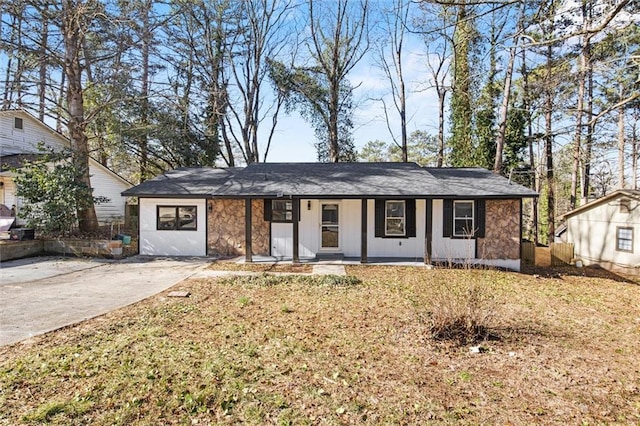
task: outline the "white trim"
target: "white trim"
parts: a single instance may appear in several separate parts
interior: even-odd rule
[[[462,238],[469,238],[475,234],[475,202],[472,200],[453,200],[452,217],[452,236]],[[456,219],[462,220],[466,220],[469,218],[465,216],[457,217],[456,214],[456,204],[468,203],[471,204],[471,235],[464,233],[460,234],[456,233]]]
[[[323,200],[320,204],[320,208],[319,215],[320,213],[319,223],[320,221],[319,232],[320,246],[319,248],[321,252],[339,252],[342,246],[341,241],[342,236],[341,227],[341,216],[342,212],[341,203],[338,201],[325,201]],[[323,241],[322,234],[324,226],[333,227],[337,228],[338,237],[337,246],[335,247],[323,247]],[[337,218],[337,225],[327,225],[323,224],[322,215],[324,205],[335,205],[338,211]]]
[[[385,221],[384,226],[384,231],[385,237],[395,237],[399,238],[407,236],[407,205],[406,200],[385,200],[384,207],[384,217]],[[387,214],[387,207],[388,203],[401,203],[403,207],[403,213],[402,217],[389,217]],[[389,218],[394,219],[401,219],[403,226],[402,233],[394,234],[388,232],[387,222]]]

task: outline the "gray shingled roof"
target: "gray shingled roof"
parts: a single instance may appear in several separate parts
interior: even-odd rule
[[[252,196],[257,197],[297,196],[319,198],[334,198],[387,197],[391,196],[414,197],[436,196],[442,198],[481,197],[526,197],[537,196],[535,192],[484,169],[445,169],[423,168],[414,163],[254,163],[245,168],[226,169],[198,168],[178,169],[164,174],[123,192],[124,196],[172,196],[181,197],[198,195],[227,198]]]
[[[240,168],[203,168],[179,168],[165,173],[122,192],[122,196],[165,197],[169,196],[176,197],[182,197],[201,196],[206,197],[210,196],[230,179],[234,172],[242,169]]]
[[[537,196],[536,192],[519,184],[510,181],[506,178],[491,171],[481,168],[424,168],[429,172],[443,185],[445,186],[458,197],[495,197],[497,198],[515,195],[519,197],[532,197]]]

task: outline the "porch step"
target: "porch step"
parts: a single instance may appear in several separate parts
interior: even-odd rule
[[[341,261],[345,258],[343,253],[320,253],[316,255],[316,260],[319,261]]]

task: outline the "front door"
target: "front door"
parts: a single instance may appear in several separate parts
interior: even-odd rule
[[[339,226],[339,204],[335,203],[322,203],[321,208],[321,249],[329,251],[340,249]]]

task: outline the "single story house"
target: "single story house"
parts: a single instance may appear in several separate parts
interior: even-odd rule
[[[18,214],[24,201],[17,195],[17,189],[14,182],[12,169],[22,167],[24,161],[33,161],[39,158],[38,144],[42,143],[51,150],[58,151],[71,146],[70,140],[26,111],[18,109],[12,110],[0,111],[0,204]],[[103,225],[124,220],[126,199],[120,193],[133,185],[95,160],[90,157],[89,164],[90,179],[94,197],[105,197],[110,201],[96,205],[96,213],[99,223]]]
[[[464,262],[481,263],[516,270],[520,269],[522,198],[538,196],[535,192],[487,170],[474,168],[423,168],[414,163],[255,163],[243,168],[184,168],[171,171],[124,191],[122,195],[139,198],[139,250],[142,255],[243,256],[250,262],[254,256],[267,256],[295,261],[327,257],[357,258],[364,263],[375,259],[388,258],[430,262]]]
[[[596,200],[592,201],[569,212],[564,215],[567,229],[567,242],[574,244],[574,257],[581,260],[586,265],[599,265],[605,268],[633,274],[640,274],[640,190],[620,189]]]

